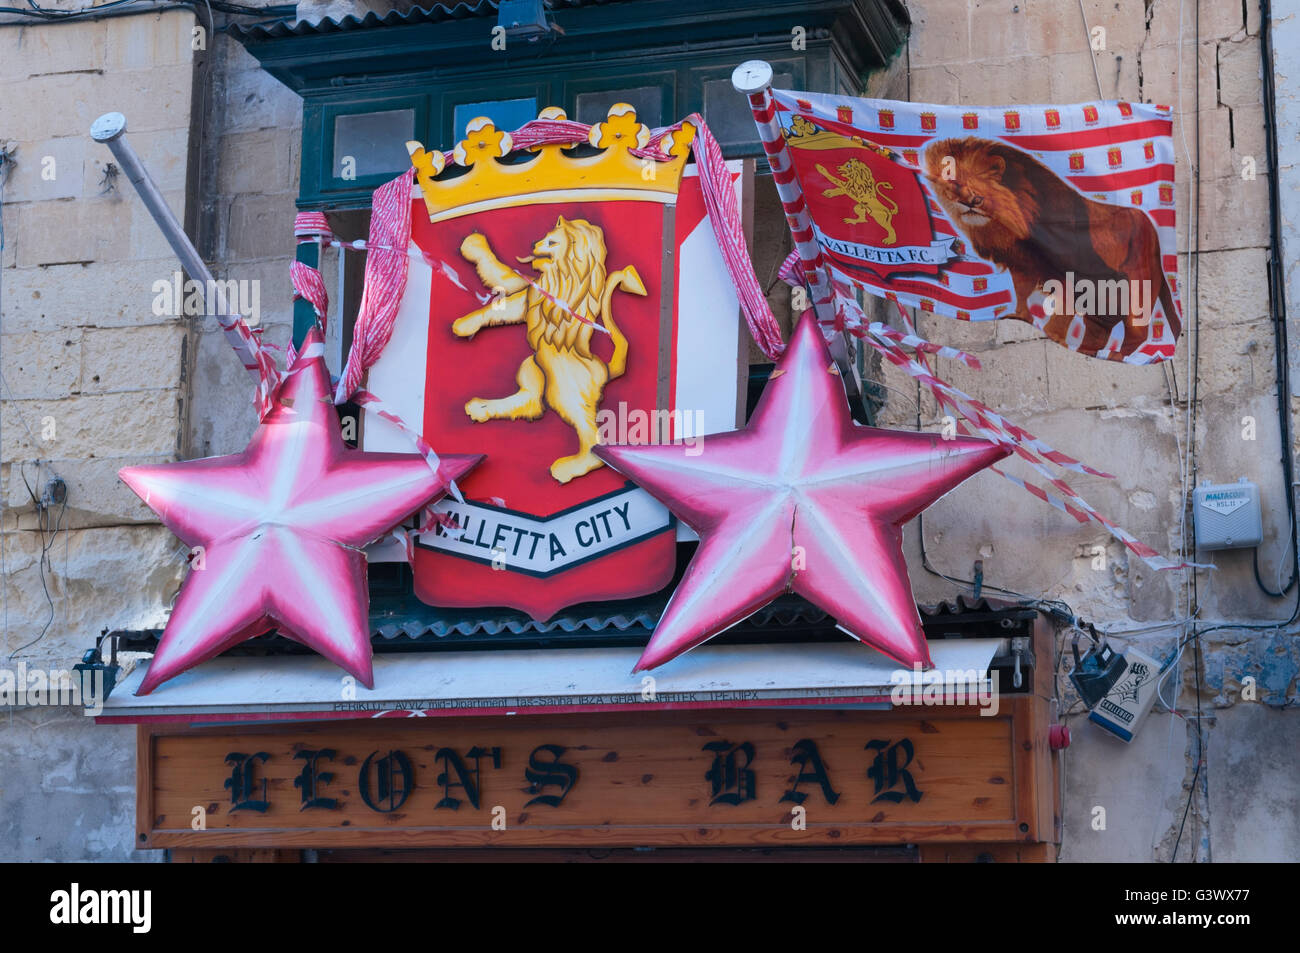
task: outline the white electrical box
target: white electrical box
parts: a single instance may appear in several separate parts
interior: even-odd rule
[[[1160,667],[1158,662],[1131,646],[1123,652],[1127,665],[1125,671],[1107,693],[1091,711],[1088,719],[1127,743],[1132,741],[1153,704],[1159,682]]]
[[[1244,478],[1233,484],[1211,484],[1207,481],[1194,490],[1193,506],[1196,548],[1200,550],[1214,550],[1257,547],[1262,541],[1262,520],[1258,487]]]

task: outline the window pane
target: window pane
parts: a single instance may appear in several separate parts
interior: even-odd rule
[[[734,89],[729,78],[725,79],[706,80],[703,84],[704,117],[712,133],[724,149],[758,144],[758,134],[746,97]],[[793,81],[792,73],[774,74],[772,86],[777,89],[790,89]]]
[[[364,113],[337,115],[334,124],[333,177],[344,178],[347,171],[351,178],[399,172],[409,167],[410,160],[404,143],[414,138],[415,114],[413,108]]]
[[[640,122],[652,128],[660,127],[665,124],[663,113],[663,92],[660,86],[645,87],[599,91],[579,94],[576,99],[577,121],[591,125],[607,118],[609,108],[616,103],[626,103],[632,105]]]
[[[536,97],[525,98],[460,104],[455,107],[453,117],[454,141],[459,142],[464,138],[468,123],[477,117],[484,116],[490,119],[498,130],[511,132],[528,122],[537,118]]]

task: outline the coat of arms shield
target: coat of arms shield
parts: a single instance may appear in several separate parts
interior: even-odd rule
[[[952,237],[935,234],[928,202],[916,172],[889,150],[856,137],[821,128],[803,115],[796,115],[785,138],[803,186],[816,237],[834,266],[849,275],[865,280],[886,279],[895,273],[935,275],[953,256]]]
[[[517,608],[542,621],[568,605],[642,595],[663,588],[675,573],[677,528],[668,509],[603,464],[590,450],[598,443],[641,443],[700,438],[704,430],[731,430],[735,420],[702,422],[674,386],[678,360],[674,297],[680,286],[678,194],[694,130],[687,124],[661,145],[668,159],[640,156],[650,132],[627,106],[614,106],[606,120],[593,126],[589,146],[542,145],[521,153],[486,120],[473,121],[445,174],[420,175],[410,240],[428,266],[429,282],[415,290],[428,314],[424,336],[402,343],[399,329],[388,349],[423,346],[424,386],[419,414],[425,439],[441,454],[474,447],[487,458],[460,486],[465,502],[449,498],[436,506],[444,523],[417,537],[412,558],[415,593],[424,602],[444,607],[501,606]],[[734,304],[727,332],[735,339]]]

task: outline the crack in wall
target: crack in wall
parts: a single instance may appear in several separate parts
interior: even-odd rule
[[[1142,41],[1138,46],[1137,55],[1137,72],[1138,98],[1140,102],[1147,102],[1144,93],[1145,85],[1143,57],[1146,46],[1150,38],[1154,13],[1154,0],[1144,0],[1145,8],[1145,14],[1144,33]]]

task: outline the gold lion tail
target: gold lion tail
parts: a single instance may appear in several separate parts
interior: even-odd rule
[[[878,183],[876,194],[878,200],[891,216],[897,213],[899,209],[898,205],[890,199],[881,194],[881,190],[886,190],[893,191],[893,184],[888,182]]]
[[[611,274],[605,284],[601,306],[601,320],[613,343],[613,352],[608,365],[609,377],[610,381],[625,374],[627,360],[628,342],[613,320],[611,305],[614,291],[620,286],[627,292],[642,296],[646,295],[646,289],[635,268],[629,266]]]

